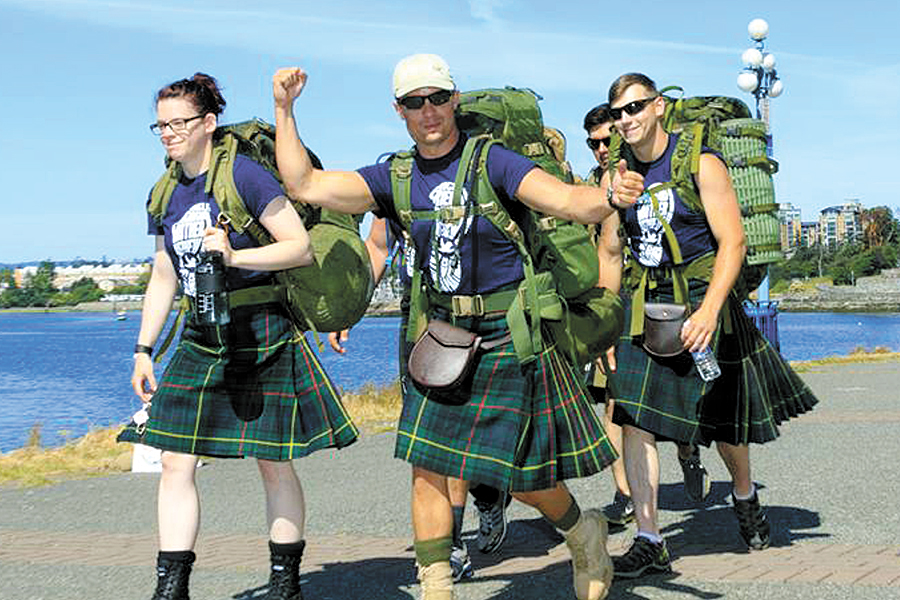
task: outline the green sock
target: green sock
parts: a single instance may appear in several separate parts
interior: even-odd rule
[[[452,539],[452,535],[444,537],[414,542],[414,548],[417,562],[420,566],[425,567],[435,563],[449,561],[451,553]]]
[[[581,511],[574,497],[570,496],[572,503],[564,515],[557,521],[551,521],[556,528],[562,531],[568,531],[574,527],[581,515]]]

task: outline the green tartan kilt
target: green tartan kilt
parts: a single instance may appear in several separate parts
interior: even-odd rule
[[[132,422],[119,434],[118,441],[137,442],[164,450],[196,455],[220,457],[251,457],[279,461],[302,457],[322,448],[341,448],[355,442],[358,432],[341,403],[339,395],[302,333],[297,332],[280,304],[267,304],[232,309],[232,323],[219,331],[228,337],[227,344],[218,343],[216,333],[192,325],[189,313],[179,344],[160,381],[153,397],[149,421],[141,432]]]
[[[733,444],[764,443],[779,437],[778,425],[810,410],[818,402],[812,392],[746,315],[739,300],[732,295],[726,305],[731,325],[731,332],[725,332],[722,318],[712,342],[722,374],[710,384],[701,380],[689,352],[668,358],[653,357],[642,348],[640,336],[633,339],[625,330],[616,348],[617,369],[610,382],[610,394],[615,400],[614,421],[619,424],[630,424],[668,440],[708,445],[716,440]],[[694,308],[700,305],[707,288],[707,282],[690,280],[690,298]],[[673,302],[671,287],[663,284],[648,294],[648,301]],[[626,323],[630,323],[631,299],[626,298]]]
[[[554,488],[562,480],[594,475],[618,457],[595,413],[583,384],[569,365],[555,349],[549,349],[527,364],[520,364],[512,344],[508,342],[480,355],[474,372],[465,386],[455,392],[469,397],[462,406],[441,404],[428,397],[434,393],[419,388],[402,372],[403,403],[394,456],[427,470],[504,490],[530,491]],[[502,336],[507,330],[506,319],[491,320],[457,319],[457,325],[478,333],[486,340]],[[401,337],[401,358],[407,354]]]

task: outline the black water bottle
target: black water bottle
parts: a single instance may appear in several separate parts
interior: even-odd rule
[[[195,271],[196,299],[196,319],[198,324],[208,326],[223,326],[230,323],[230,316],[225,277],[225,268],[222,253],[218,251],[201,251]]]

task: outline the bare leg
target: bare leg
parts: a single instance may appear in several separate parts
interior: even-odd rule
[[[631,496],[630,488],[628,484],[623,456],[623,452],[622,427],[612,422],[612,416],[615,402],[611,399],[607,399],[606,406],[603,417],[603,426],[609,439],[619,456],[611,465],[611,470],[617,490],[622,494],[626,496]]]
[[[267,520],[270,540],[280,544],[296,543],[303,539],[305,531],[305,504],[302,486],[291,461],[272,461],[259,459],[257,463],[266,495]]]
[[[657,515],[659,480],[659,459],[654,435],[626,424],[623,428],[623,447],[626,472],[635,508],[635,516],[639,531],[659,536],[659,531]]]
[[[572,497],[564,483],[559,483],[556,488],[529,492],[515,492],[512,494],[516,499],[537,509],[548,519],[554,523],[559,521],[566,513],[572,505],[574,501]]]
[[[199,497],[195,481],[196,468],[198,457],[193,455],[164,451],[161,456],[162,468],[158,491],[158,504],[159,546],[161,551],[179,551],[192,550],[195,544],[199,527],[200,517]]]
[[[447,484],[450,502],[453,507],[460,507],[465,506],[469,487],[469,482],[464,480],[447,477]]]
[[[749,452],[749,445],[734,445],[721,442],[717,442],[716,445],[719,453],[732,478],[735,493],[740,496],[748,496],[751,492],[751,474]]]
[[[447,477],[415,466],[412,470],[413,479],[412,490],[412,516],[415,540],[427,540],[452,536],[452,516]]]

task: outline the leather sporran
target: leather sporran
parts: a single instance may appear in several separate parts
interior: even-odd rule
[[[678,355],[685,351],[681,338],[681,330],[689,314],[688,307],[680,304],[662,303],[644,303],[644,329],[643,348],[649,353],[658,357],[670,357]]]
[[[477,353],[481,343],[481,336],[437,319],[431,319],[426,330],[412,348],[408,361],[408,372],[414,383],[428,390],[446,393],[429,394],[429,398],[445,404],[465,404],[468,399],[468,395],[463,388],[477,360]]]

